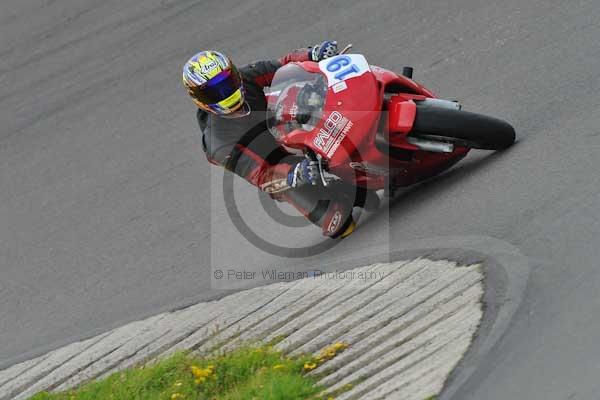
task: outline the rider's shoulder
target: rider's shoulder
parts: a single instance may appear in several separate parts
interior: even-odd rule
[[[201,130],[204,132],[206,129],[207,125],[209,121],[209,113],[199,108],[198,109],[196,114],[197,120]]]

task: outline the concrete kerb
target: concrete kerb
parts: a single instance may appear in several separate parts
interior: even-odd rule
[[[207,302],[133,323],[94,338],[79,342],[0,372],[0,399],[25,399],[40,390],[63,390],[79,384],[178,350],[194,350],[202,352],[221,347],[231,348],[236,342],[272,339],[276,332],[287,336],[278,346],[287,352],[316,352],[330,341],[348,340],[352,347],[313,372],[322,374],[323,382],[334,388],[337,382],[350,382],[357,376],[363,382],[384,382],[391,399],[411,388],[413,394],[423,391],[415,382],[427,380],[417,371],[433,364],[443,366],[447,370],[428,373],[442,378],[428,381],[428,392],[446,385],[441,398],[450,399],[472,377],[475,367],[498,342],[520,302],[528,277],[528,260],[509,244],[491,238],[473,237],[451,237],[422,240],[404,244],[396,251],[369,255],[366,260],[341,260],[322,269],[349,269],[361,265],[388,272],[387,282],[315,284],[303,281],[283,282],[239,292],[216,301]],[[443,324],[456,322],[456,315],[462,312],[459,308],[437,319],[428,317],[456,300],[461,281],[465,286],[464,293],[486,289],[483,299],[486,307],[483,317],[476,315],[481,306],[465,304],[471,314],[463,319],[465,331],[453,342],[443,345]],[[379,333],[380,340],[361,358],[353,354],[354,347],[358,348],[379,336],[373,332]],[[365,383],[348,392],[344,398],[354,398],[352,393],[368,396],[376,388]],[[418,344],[420,338],[436,338],[437,350],[427,353],[426,346]],[[373,363],[373,374],[357,373],[356,366],[362,362]],[[401,367],[402,351],[415,357],[414,367]],[[467,334],[471,338],[478,325],[479,331],[472,346],[457,339]],[[485,285],[477,277],[478,264],[484,264]],[[373,261],[414,260],[373,266]],[[315,316],[314,309],[321,304],[327,305],[326,311]],[[382,349],[391,354],[379,360],[376,356]],[[397,324],[408,315],[413,315],[413,321]],[[446,379],[457,362],[459,367]],[[392,385],[391,381],[404,383],[400,386]],[[446,248],[440,251],[440,243]]]

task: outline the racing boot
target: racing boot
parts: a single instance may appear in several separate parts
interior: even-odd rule
[[[296,189],[285,192],[278,196],[278,200],[288,202],[304,215],[310,222],[322,228],[323,235],[333,238],[348,236],[355,228],[356,224],[352,216],[353,202],[353,198],[347,196],[337,188],[322,188],[308,185]]]

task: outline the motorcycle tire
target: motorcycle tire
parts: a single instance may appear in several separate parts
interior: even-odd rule
[[[488,150],[499,150],[506,149],[514,143],[516,137],[514,128],[508,123],[502,120],[470,112],[432,107],[417,107],[416,116],[410,136],[432,140],[445,141],[472,148]]]

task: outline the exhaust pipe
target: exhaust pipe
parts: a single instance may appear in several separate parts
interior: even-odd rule
[[[422,139],[417,137],[412,137],[408,136],[407,141],[417,147],[421,150],[440,153],[451,153],[454,149],[454,145],[451,143],[440,142]]]
[[[426,98],[427,99],[415,101],[419,107],[427,108],[431,107],[449,109],[459,111],[462,107],[460,103],[458,102],[440,99]]]

